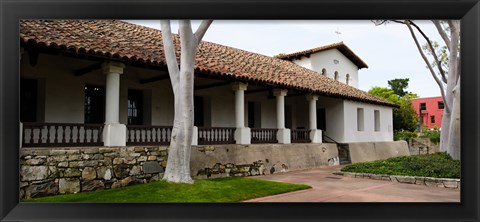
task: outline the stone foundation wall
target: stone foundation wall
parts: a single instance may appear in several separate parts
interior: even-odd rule
[[[406,141],[390,141],[388,142],[369,142],[349,143],[349,151],[350,155],[351,163],[355,163],[372,161],[386,159],[393,157],[406,156],[410,155],[409,149],[408,145]]]
[[[20,153],[20,194],[22,199],[46,196],[117,188],[135,184],[146,183],[162,179],[167,160],[167,146],[158,147],[121,147],[59,148],[21,148]],[[270,174],[339,164],[337,148],[335,144],[272,144],[238,145],[233,144],[229,145],[215,145],[193,146],[191,157],[191,177],[198,179],[234,176],[249,176]]]
[[[166,166],[167,154],[167,147],[115,147],[111,148],[101,147],[95,148],[22,148],[20,151],[20,192],[21,198],[28,198],[99,190],[123,187],[129,185],[143,183],[160,180],[163,176],[164,167]]]
[[[236,144],[226,145],[221,145],[201,146],[193,147],[191,158],[191,176],[198,178],[204,178],[233,176],[245,176],[264,175],[290,171],[295,170],[308,169],[323,166],[328,166],[339,165],[338,152],[336,144],[263,144],[241,145]]]

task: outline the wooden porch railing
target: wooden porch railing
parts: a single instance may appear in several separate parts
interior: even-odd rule
[[[173,126],[156,126],[134,125],[127,125],[127,132],[126,145],[166,145],[170,144],[171,135]]]
[[[277,129],[267,128],[252,128],[251,131],[251,142],[252,144],[265,143],[278,143],[277,136]]]
[[[235,128],[229,127],[198,127],[198,144],[200,145],[213,144],[234,144],[235,142],[234,136],[235,130]]]
[[[50,147],[61,146],[65,147],[78,146],[103,146],[103,130],[104,124],[85,124],[63,123],[23,123],[22,147]]]
[[[307,143],[311,142],[310,135],[309,136],[310,130],[308,129],[291,129],[291,142],[294,143]]]

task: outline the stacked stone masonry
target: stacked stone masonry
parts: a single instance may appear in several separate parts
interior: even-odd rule
[[[413,184],[429,186],[445,188],[460,189],[460,179],[440,178],[427,177],[409,176],[390,175],[378,174],[361,173],[341,172],[334,172],[335,175],[346,176],[344,177],[361,178],[368,179],[383,180],[395,182]]]
[[[162,179],[167,160],[167,146],[155,146],[153,147],[118,147],[60,148],[56,147],[48,148],[21,148],[20,153],[20,194],[22,199],[38,197],[117,188],[142,183],[146,183]],[[330,165],[331,166],[339,164],[337,148],[335,144],[264,144],[246,145],[231,144],[227,145],[192,146],[191,165],[191,176],[196,179],[216,178],[220,177],[265,175]]]
[[[117,188],[129,185],[158,181],[162,178],[167,158],[167,147],[114,147],[110,148],[102,147],[94,148],[22,148],[20,154],[20,195],[22,199],[46,196]]]

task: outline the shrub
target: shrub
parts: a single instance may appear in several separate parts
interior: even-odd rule
[[[396,141],[400,140],[404,140],[408,142],[411,138],[417,138],[418,136],[416,132],[404,131],[395,131],[394,134],[394,140]]]
[[[438,128],[434,128],[432,129],[427,129],[422,132],[422,136],[419,137],[424,138],[429,138],[433,143],[438,144],[440,141],[440,132],[441,132]]]
[[[396,175],[413,176],[433,177],[442,178],[460,178],[460,160],[454,160],[445,152],[443,152],[425,155],[396,157],[383,160],[379,160],[370,162],[358,163],[345,166],[341,171],[348,172],[382,174]]]

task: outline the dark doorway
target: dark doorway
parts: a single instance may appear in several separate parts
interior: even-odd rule
[[[253,102],[248,102],[248,127],[251,128],[255,128],[255,103]]]
[[[205,126],[204,125],[204,98],[200,96],[194,96],[194,126],[201,127]]]
[[[324,108],[320,108],[322,109],[317,109],[317,129],[322,129],[320,130],[326,131],[326,113]]]
[[[37,104],[38,84],[37,80],[33,79],[21,79],[20,86],[20,121],[23,122],[36,122],[37,120]]]
[[[84,113],[85,123],[103,123],[105,115],[104,113],[105,107],[105,91],[103,86],[85,85],[85,96]]]
[[[141,90],[137,90],[129,89],[128,92],[128,124],[131,125],[143,125],[143,93]]]

